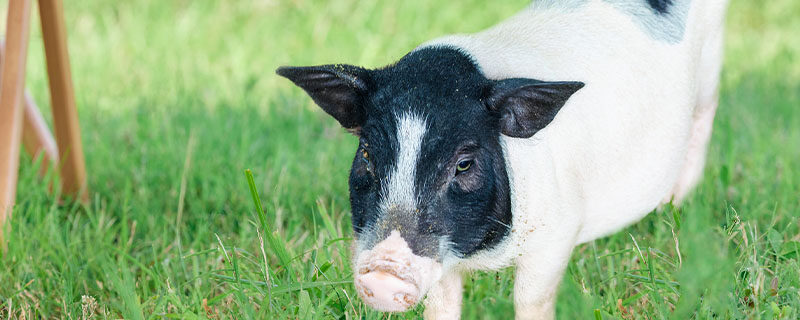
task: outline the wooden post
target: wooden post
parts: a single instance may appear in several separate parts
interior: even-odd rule
[[[88,198],[84,158],[70,69],[66,39],[66,33],[61,0],[39,0],[39,6],[40,16],[51,96],[51,104],[54,122],[54,129],[59,152],[62,187],[63,193],[73,195],[84,201]]]
[[[6,32],[7,32],[7,45],[4,56],[5,61],[0,78],[0,246],[5,244],[3,233],[6,221],[10,216],[16,194],[16,189],[22,128],[23,111],[22,107],[26,61],[30,27],[30,0],[16,0],[9,1]]]
[[[25,89],[24,94],[23,107],[22,142],[25,149],[30,154],[31,158],[35,160],[41,156],[41,160],[40,175],[44,176],[51,164],[57,165],[58,161],[58,156],[56,144],[43,117],[29,92]],[[3,53],[5,50],[5,42],[0,39],[0,70],[2,70],[3,60]]]

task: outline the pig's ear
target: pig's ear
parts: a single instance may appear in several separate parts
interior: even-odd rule
[[[277,74],[287,78],[306,91],[316,104],[333,117],[345,128],[357,134],[366,117],[364,106],[367,93],[368,70],[359,67],[348,65],[324,65],[322,66],[294,67],[281,67],[276,70]]]
[[[487,104],[490,110],[496,113],[499,117],[501,133],[507,136],[521,138],[528,138],[549,124],[569,98],[585,84],[581,82],[547,82],[530,79],[515,78],[495,81],[487,99]]]

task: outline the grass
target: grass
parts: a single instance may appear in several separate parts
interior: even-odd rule
[[[478,31],[518,11],[528,1],[397,2],[281,0],[223,1],[113,1],[87,0],[66,3],[70,50],[91,189],[90,203],[57,202],[37,175],[37,165],[27,156],[23,159],[16,208],[9,222],[8,251],[0,257],[0,318],[127,318],[334,318],[338,319],[419,318],[422,310],[390,315],[370,311],[359,301],[352,286],[349,260],[350,230],[347,182],[348,166],[357,142],[286,81],[274,75],[276,66],[347,62],[373,67],[388,64],[423,41],[443,34]],[[576,247],[558,298],[558,318],[797,319],[800,315],[800,40],[800,1],[778,0],[765,3],[731,0],[721,97],[704,180],[683,207],[658,209],[642,221],[611,236]],[[464,319],[509,319],[513,314],[511,270],[474,273],[466,282]],[[44,111],[48,108],[41,34],[34,19],[27,85]]]

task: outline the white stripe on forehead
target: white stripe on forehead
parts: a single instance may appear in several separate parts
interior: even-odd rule
[[[426,125],[425,121],[416,115],[411,113],[404,113],[398,116],[397,125],[397,135],[396,139],[398,143],[397,158],[393,170],[385,181],[380,206],[382,212],[385,213],[392,208],[397,207],[408,209],[416,209],[415,180],[417,164],[421,150],[422,141],[426,131]]]

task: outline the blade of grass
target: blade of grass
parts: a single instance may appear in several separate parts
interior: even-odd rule
[[[249,187],[257,213],[260,224],[267,242],[272,250],[277,256],[281,264],[287,272],[287,278],[290,282],[294,273],[290,265],[291,260],[291,256],[286,247],[272,232],[273,228],[268,224],[257,189],[255,185],[254,178],[251,170],[247,169],[245,172]]]

